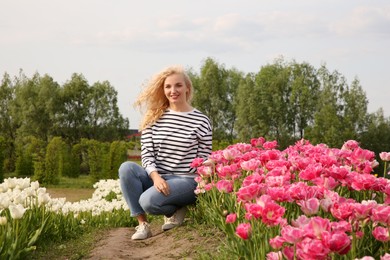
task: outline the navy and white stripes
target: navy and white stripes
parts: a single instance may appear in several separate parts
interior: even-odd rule
[[[142,131],[141,142],[141,151],[142,165],[146,170],[148,174],[155,171],[161,174],[172,174],[186,176],[193,176],[195,169],[191,168],[190,164],[195,158],[200,157],[207,159],[211,152],[212,146],[212,131],[209,119],[196,108],[189,112],[178,112],[170,110],[166,110],[162,116],[151,126]]]

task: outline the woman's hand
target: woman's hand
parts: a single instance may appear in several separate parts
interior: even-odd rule
[[[157,173],[159,172],[152,172],[150,175],[150,176],[154,183],[154,187],[157,188],[155,189],[166,196],[170,194],[170,191],[168,183]]]

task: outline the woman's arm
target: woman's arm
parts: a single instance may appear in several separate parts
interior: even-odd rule
[[[152,129],[149,127],[142,131],[141,138],[141,162],[146,171],[149,175],[153,172],[157,172],[157,170],[155,162],[155,155],[154,151],[153,142]]]

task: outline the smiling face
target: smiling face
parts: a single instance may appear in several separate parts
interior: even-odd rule
[[[187,96],[189,93],[189,89],[185,82],[184,76],[181,74],[177,73],[169,76],[165,79],[164,84],[164,93],[169,102],[169,106],[171,109],[179,111],[186,110],[190,107],[187,100]]]

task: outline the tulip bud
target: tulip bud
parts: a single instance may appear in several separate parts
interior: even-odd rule
[[[23,216],[26,210],[23,206],[24,205],[18,204],[16,205],[10,205],[9,208],[11,216],[14,219],[21,219]]]

